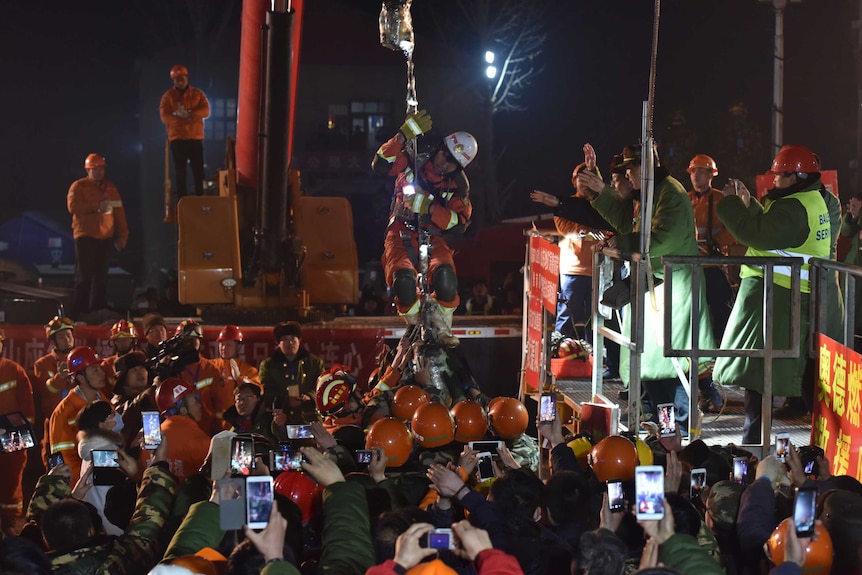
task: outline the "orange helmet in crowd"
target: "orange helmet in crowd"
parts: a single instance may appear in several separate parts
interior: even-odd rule
[[[323,489],[316,482],[300,471],[287,470],[280,473],[274,480],[273,487],[274,492],[291,500],[298,505],[302,512],[302,524],[306,525],[320,514],[322,509],[322,497]]]
[[[687,171],[690,175],[695,168],[703,168],[711,170],[713,176],[718,176],[718,171],[716,163],[713,158],[705,154],[696,154],[691,160]]]
[[[805,548],[805,558],[802,566],[802,571],[807,574],[818,575],[826,575],[830,573],[833,561],[833,548],[831,536],[826,528],[821,524],[816,524],[814,536]],[[785,559],[785,550],[791,518],[785,518],[774,530],[767,542],[770,557],[773,563],[780,565]]]
[[[639,463],[637,448],[630,440],[618,435],[606,437],[593,447],[589,456],[589,462],[599,481],[604,482],[610,479],[633,480],[635,476],[635,469]]]
[[[499,438],[512,440],[515,439],[525,432],[529,423],[529,416],[526,408],[523,403],[514,398],[501,396],[493,399],[489,404],[488,410],[489,426]]]
[[[196,575],[218,575],[218,570],[212,561],[198,555],[188,554],[176,558],[170,561],[169,565],[181,567]]]
[[[451,414],[446,406],[440,403],[426,403],[419,406],[413,415],[411,427],[414,438],[424,447],[430,448],[443,446],[453,441],[455,434],[455,423]]]
[[[128,338],[135,339],[137,338],[137,331],[133,323],[124,319],[116,322],[111,328],[111,333],[110,338],[111,340]]]
[[[103,168],[106,167],[106,159],[99,154],[95,153],[90,153],[85,159],[84,165],[85,169],[93,169],[101,167]]]
[[[380,419],[372,424],[366,436],[366,449],[372,449],[378,447],[383,449],[387,459],[387,467],[399,467],[408,461],[413,449],[413,439],[409,430],[403,422],[391,417]]]
[[[392,413],[395,417],[404,421],[411,420],[418,407],[424,404],[430,403],[430,395],[418,386],[410,385],[406,385],[399,388],[396,392],[393,397],[391,408]]]
[[[485,436],[488,426],[487,416],[482,406],[477,402],[470,400],[464,400],[454,405],[450,411],[455,421],[455,440],[464,443],[481,440]]]
[[[170,78],[173,79],[183,76],[188,76],[189,74],[188,69],[184,66],[178,64],[173,66],[170,71]]]

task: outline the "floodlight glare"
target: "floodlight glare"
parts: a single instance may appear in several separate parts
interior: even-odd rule
[[[497,73],[497,68],[494,66],[488,66],[486,69],[486,74],[487,78],[492,79],[496,77]]]
[[[485,55],[485,59],[486,63],[490,64],[494,64],[495,56],[494,52],[490,51],[486,51]]]

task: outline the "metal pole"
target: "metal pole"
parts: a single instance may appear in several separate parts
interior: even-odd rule
[[[783,87],[784,65],[784,36],[783,32],[784,22],[783,12],[788,0],[774,0],[775,16],[774,59],[773,111],[773,138],[772,142],[773,154],[778,153],[783,141]]]

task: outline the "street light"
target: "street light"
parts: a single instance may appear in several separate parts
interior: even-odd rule
[[[485,61],[488,65],[486,68],[486,77],[493,80],[496,76],[498,71],[496,66],[492,65],[495,60],[495,53],[491,51],[485,51]]]

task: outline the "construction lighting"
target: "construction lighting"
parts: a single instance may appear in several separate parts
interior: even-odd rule
[[[486,74],[487,78],[492,79],[496,78],[497,72],[497,67],[491,65],[486,67]]]
[[[491,51],[486,51],[485,54],[485,60],[487,64],[493,64],[495,59],[495,53]]]

